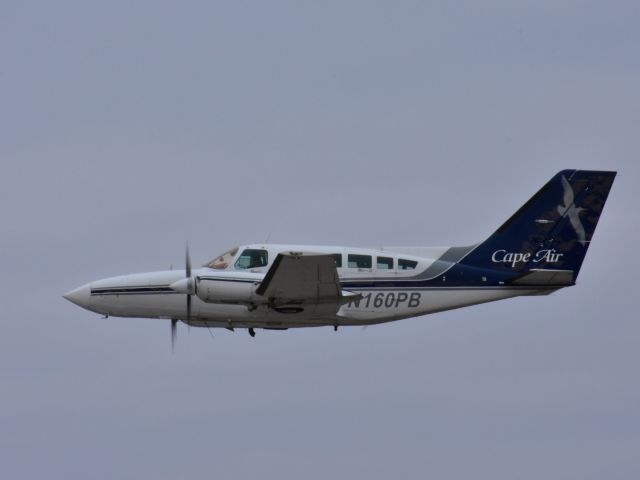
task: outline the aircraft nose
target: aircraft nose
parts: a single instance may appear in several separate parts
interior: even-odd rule
[[[70,291],[63,295],[64,298],[73,303],[79,306],[84,308],[88,308],[90,299],[90,284],[85,284],[75,289]]]

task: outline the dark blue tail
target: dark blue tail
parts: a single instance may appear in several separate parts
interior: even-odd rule
[[[472,268],[490,269],[506,279],[523,279],[522,283],[530,283],[526,278],[535,280],[531,283],[551,284],[555,282],[549,277],[558,271],[564,272],[562,283],[573,283],[577,277],[614,179],[617,172],[574,170],[565,170],[558,173],[545,185],[489,238],[471,251],[460,263]]]

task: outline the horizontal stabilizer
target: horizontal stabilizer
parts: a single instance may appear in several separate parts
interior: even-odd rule
[[[518,285],[553,286],[568,286],[574,284],[574,272],[570,270],[534,269],[532,269],[522,276],[512,281],[512,284]]]

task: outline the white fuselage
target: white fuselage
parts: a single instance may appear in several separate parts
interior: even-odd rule
[[[550,293],[550,289],[499,285],[473,286],[447,285],[446,280],[440,285],[416,285],[416,278],[429,279],[429,272],[446,273],[447,265],[439,266],[435,263],[448,248],[399,248],[363,249],[343,247],[276,245],[254,245],[240,248],[231,262],[223,268],[204,267],[193,270],[192,275],[202,280],[201,297],[205,287],[211,292],[215,292],[215,297],[206,301],[196,295],[192,295],[191,318],[189,324],[196,326],[243,328],[283,328],[319,326],[365,325],[385,322],[522,295],[543,294]],[[355,300],[338,307],[320,304],[297,311],[284,311],[253,300],[256,296],[255,291],[279,252],[300,250],[339,255],[338,275],[344,291],[355,294]],[[92,282],[68,293],[65,297],[86,309],[109,316],[187,320],[185,295],[168,287],[185,277],[185,270],[170,270],[113,277]],[[239,258],[246,249],[265,251],[266,264],[255,268],[241,268]]]

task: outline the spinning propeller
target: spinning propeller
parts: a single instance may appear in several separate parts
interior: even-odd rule
[[[185,253],[185,278],[179,280],[171,284],[170,288],[177,292],[186,294],[186,309],[187,313],[186,318],[188,324],[190,323],[191,315],[192,295],[195,294],[195,282],[192,276],[190,255],[188,242],[187,242]],[[171,319],[171,339],[172,351],[174,350],[177,334],[177,327],[178,319]]]

